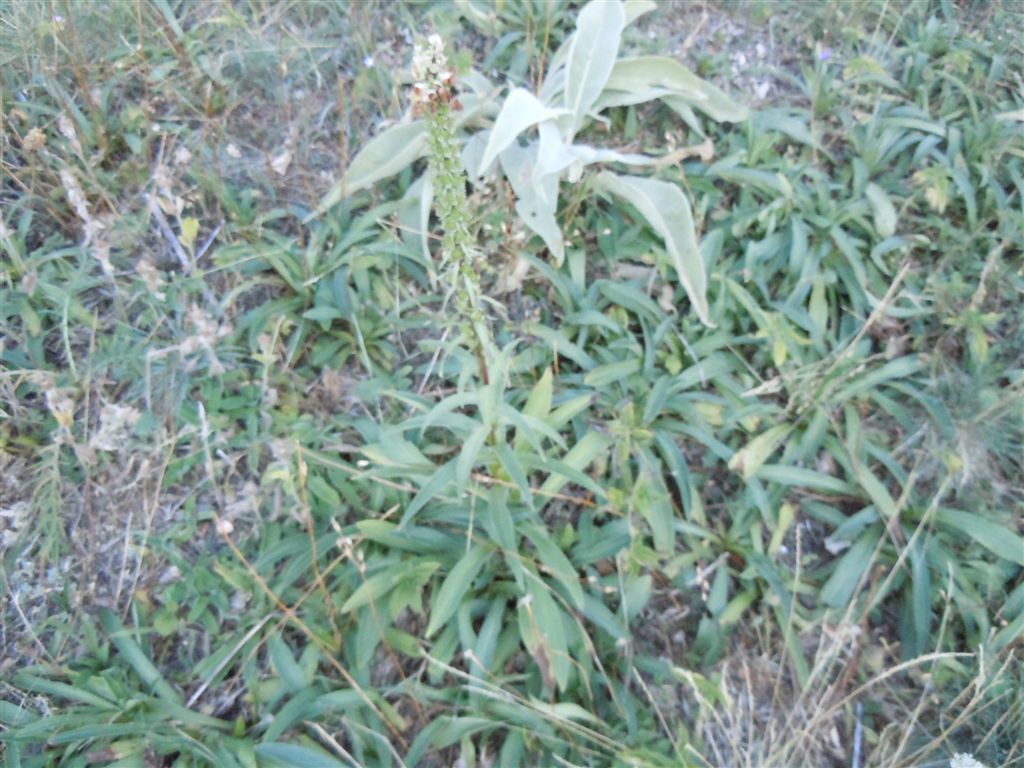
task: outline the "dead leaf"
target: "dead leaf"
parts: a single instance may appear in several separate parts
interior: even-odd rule
[[[285,175],[292,160],[292,153],[290,149],[284,149],[275,156],[270,162],[271,167],[276,174],[280,175]]]

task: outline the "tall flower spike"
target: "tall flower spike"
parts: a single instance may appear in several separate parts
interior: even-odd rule
[[[432,34],[425,44],[415,49],[412,65],[412,74],[416,81],[412,91],[413,111],[425,117],[434,190],[434,208],[441,223],[442,233],[441,266],[457,311],[465,324],[480,366],[481,378],[488,384],[488,361],[493,345],[489,327],[481,305],[480,278],[475,266],[477,253],[470,227],[471,218],[465,189],[467,180],[462,164],[452,111],[460,108],[454,93],[455,75],[449,68],[442,39]]]

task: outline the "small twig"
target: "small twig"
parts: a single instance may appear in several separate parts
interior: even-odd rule
[[[196,703],[219,673],[230,663],[240,649],[268,623],[274,617],[271,615],[267,615],[254,625],[243,637],[236,645],[234,649],[220,661],[203,682],[190,697],[186,703],[186,707],[190,708]]]
[[[346,760],[357,768],[361,768],[361,764],[349,752],[343,748],[339,742],[333,737],[321,726],[315,722],[311,721],[306,721],[307,727],[315,733],[323,743],[330,745],[341,758]]]
[[[198,262],[203,257],[218,235],[225,223],[225,220],[221,219],[212,231],[197,250],[195,255],[194,262]]]
[[[854,739],[854,747],[851,768],[860,768],[861,760],[863,733],[863,725],[862,721],[863,709],[862,703],[858,701],[855,708],[856,720]]]

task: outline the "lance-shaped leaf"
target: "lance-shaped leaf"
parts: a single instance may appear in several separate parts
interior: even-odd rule
[[[418,121],[393,126],[370,141],[354,158],[341,181],[324,197],[317,209],[317,215],[327,210],[349,195],[371,186],[375,183],[398,173],[425,153],[427,149],[425,123]]]
[[[868,183],[865,190],[865,194],[872,208],[875,227],[880,237],[885,238],[891,237],[895,233],[897,221],[897,212],[891,200],[883,188],[874,183]]]
[[[748,480],[756,474],[758,470],[774,452],[779,445],[789,434],[794,426],[790,424],[780,424],[771,427],[753,439],[742,449],[736,452],[730,460],[728,465],[731,470],[742,473],[744,480]]]
[[[451,570],[433,599],[429,623],[425,635],[430,638],[452,617],[467,594],[490,551],[480,546],[473,546]]]
[[[540,235],[555,258],[560,266],[564,258],[564,239],[555,217],[559,179],[557,174],[549,174],[539,179],[540,193],[534,182],[538,144],[534,143],[525,149],[513,144],[502,152],[500,158],[502,168],[517,197],[516,210],[523,221],[531,230]]]
[[[620,0],[592,0],[580,12],[577,22],[577,28],[568,54],[564,95],[566,108],[572,114],[572,128],[569,132],[570,138],[582,124],[598,97],[604,89],[616,60],[622,31],[625,25],[625,13]]]
[[[605,86],[605,91],[624,93],[648,94],[657,89],[667,90],[674,96],[685,101],[717,121],[740,122],[748,118],[749,112],[745,106],[736,103],[721,90],[697,76],[675,59],[658,56],[646,56],[617,60]],[[620,98],[611,99],[618,103],[622,103]]]
[[[556,685],[563,692],[569,685],[572,669],[565,629],[564,613],[551,595],[548,588],[530,567],[530,577],[527,586],[527,596],[519,602],[517,613],[520,635],[540,671],[546,687],[552,688]]]
[[[704,264],[698,245],[690,205],[682,191],[676,186],[666,182],[631,176],[623,176],[604,171],[596,177],[596,188],[619,196],[632,205],[647,221],[655,232],[663,238],[668,253],[684,288],[701,321],[708,327],[715,327],[710,318],[706,295],[706,276]]]
[[[611,443],[609,438],[597,431],[590,431],[577,441],[564,457],[561,463],[568,469],[581,473],[599,456],[607,451]],[[554,470],[542,486],[540,490],[541,495],[548,497],[558,493],[571,479],[565,475]],[[557,462],[547,461],[548,466],[557,466]],[[577,479],[586,480],[585,476]]]
[[[530,92],[522,88],[515,88],[509,94],[501,108],[491,132],[477,174],[481,177],[494,160],[513,143],[520,133],[532,126],[561,116],[565,111],[546,107]]]

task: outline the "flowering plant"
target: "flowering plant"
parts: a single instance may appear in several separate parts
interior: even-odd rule
[[[453,298],[458,315],[465,325],[480,367],[482,382],[489,383],[487,359],[492,353],[493,341],[481,303],[480,277],[476,267],[478,253],[470,227],[470,211],[465,189],[466,177],[461,161],[452,113],[462,108],[454,93],[455,75],[449,68],[442,40],[438,35],[431,35],[425,45],[417,46],[412,65],[412,72],[415,82],[412,93],[413,111],[424,117],[426,122],[435,208],[443,232],[441,254],[442,278],[449,288],[448,299]]]

